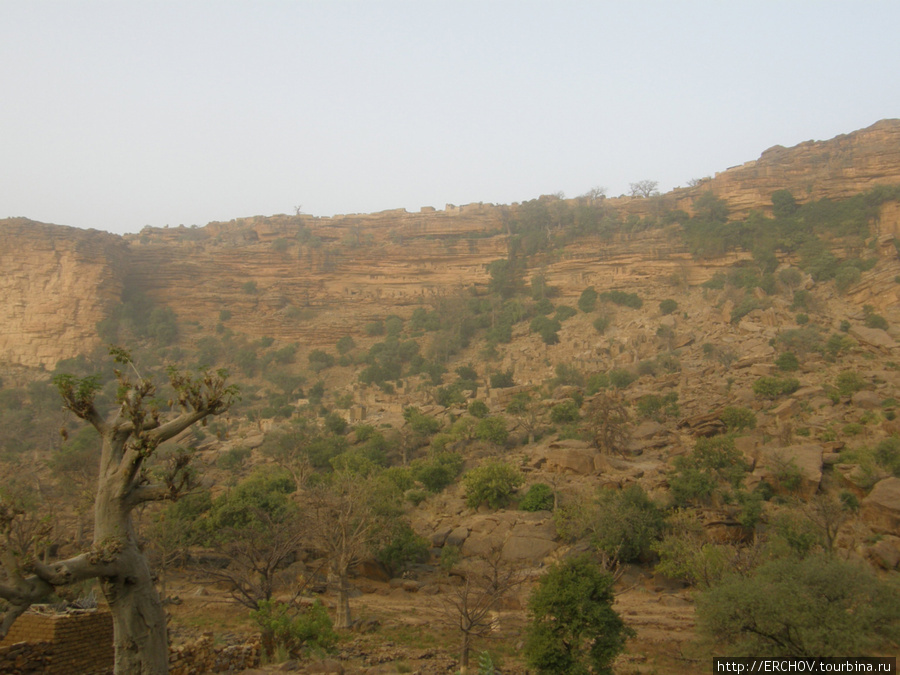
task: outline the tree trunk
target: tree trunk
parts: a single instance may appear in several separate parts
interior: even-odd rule
[[[114,558],[117,575],[100,578],[101,587],[113,616],[116,675],[165,675],[168,671],[168,649],[165,613],[154,585],[149,565],[138,547],[131,519],[130,508],[101,486],[95,504],[95,522],[94,549],[98,555]]]
[[[349,584],[347,570],[343,569],[338,572],[338,596],[336,614],[336,619],[334,625],[334,629],[349,629],[352,623],[351,616],[349,598]]]
[[[460,675],[468,675],[469,669],[470,635],[468,632],[464,632],[461,649],[460,662]]]

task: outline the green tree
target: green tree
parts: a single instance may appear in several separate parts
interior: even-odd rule
[[[613,578],[602,570],[586,556],[581,556],[554,565],[539,582],[528,601],[530,619],[524,651],[529,664],[540,675],[592,675],[612,674],[612,661],[624,648],[626,640],[635,632],[626,626],[614,609]]]
[[[801,559],[783,558],[762,564],[750,577],[731,576],[697,598],[697,618],[702,632],[736,656],[842,657],[851,654],[896,653],[898,645],[897,627],[900,623],[900,588],[895,579],[881,580],[866,566],[822,554]]]

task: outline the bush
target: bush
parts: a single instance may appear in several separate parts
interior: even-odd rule
[[[550,415],[551,421],[555,424],[566,424],[578,421],[581,417],[579,407],[575,401],[570,399],[555,405],[551,408]]]
[[[788,395],[796,391],[800,385],[798,380],[791,378],[784,378],[769,376],[762,376],[752,384],[752,388],[755,394],[760,397],[772,400],[784,395]]]
[[[487,417],[489,410],[487,405],[482,400],[475,400],[470,402],[467,409],[469,414],[480,419]]]
[[[506,372],[498,372],[490,374],[490,386],[493,388],[507,388],[515,386],[512,370]]]
[[[539,581],[528,601],[530,621],[527,631],[524,650],[529,665],[537,675],[584,675],[588,673],[610,674],[613,660],[624,649],[626,640],[635,633],[625,625],[613,608],[614,598],[614,579],[586,556],[580,556],[554,565]]]
[[[606,314],[602,314],[595,319],[592,324],[596,331],[601,334],[605,333],[607,329],[608,329],[612,322],[612,317]]]
[[[714,498],[739,487],[749,468],[740,452],[736,449],[733,438],[729,436],[719,436],[698,440],[691,455],[677,457],[674,464],[674,470],[669,479],[670,492],[676,505],[685,506],[711,503]]]
[[[900,621],[900,588],[894,581],[880,581],[868,567],[825,555],[816,555],[801,559],[787,557],[762,564],[750,577],[733,576],[698,597],[696,610],[700,629],[718,645],[728,645],[731,656],[798,657],[843,657],[849,654],[879,653],[883,650],[892,651],[896,648],[896,627]]]
[[[376,554],[376,558],[386,566],[395,577],[402,572],[411,564],[427,561],[429,554],[429,541],[418,535],[406,521],[400,520],[393,529],[390,539]]]
[[[577,303],[578,307],[582,312],[587,313],[594,311],[598,297],[598,294],[593,287],[589,287],[582,292]]]
[[[504,462],[492,461],[471,470],[464,476],[463,481],[465,488],[467,505],[472,508],[477,508],[485,501],[493,510],[505,507],[509,502],[516,489],[523,483],[524,479],[519,471],[511,465]]]
[[[552,510],[554,505],[554,493],[552,488],[548,485],[544,483],[538,483],[531,486],[523,498],[519,501],[519,508],[524,511],[533,512],[547,510]]]
[[[643,303],[642,299],[635,293],[630,293],[619,290],[613,290],[601,293],[599,297],[603,300],[611,302],[617,305],[628,307],[635,309],[640,309]]]
[[[865,379],[855,371],[843,371],[837,377],[835,383],[838,392],[840,396],[850,396],[854,393],[863,389],[866,385]]]
[[[793,372],[799,369],[799,360],[795,354],[791,352],[782,352],[775,360],[775,365],[781,372]]]
[[[299,657],[305,652],[319,653],[332,651],[337,644],[338,636],[334,631],[327,610],[318,599],[311,605],[299,609],[290,605],[272,600],[259,601],[257,609],[251,612],[251,616],[261,629],[263,636],[263,647],[270,658],[274,656],[276,647],[280,647],[293,657]]]
[[[608,372],[608,376],[610,385],[618,389],[622,389],[626,388],[637,379],[637,375],[629,370],[619,369],[613,369]]]
[[[755,414],[749,408],[729,406],[725,408],[720,416],[720,420],[725,424],[728,432],[739,431],[746,429],[755,429],[757,421]]]
[[[678,304],[675,300],[671,299],[666,299],[660,302],[659,307],[661,314],[666,315],[672,314],[674,312],[678,309]]]
[[[463,458],[456,452],[439,452],[426,459],[417,460],[412,463],[411,470],[413,479],[422,483],[431,493],[438,493],[452,483],[462,470]]]
[[[476,439],[492,443],[496,445],[502,445],[506,443],[509,434],[505,419],[498,416],[492,416],[480,419],[474,428],[473,432]]]
[[[651,554],[651,547],[661,536],[664,524],[664,518],[662,512],[639,485],[633,484],[619,491],[600,490],[597,501],[598,509],[595,516],[594,533],[594,544],[613,560],[628,562],[648,559]]]
[[[565,305],[561,305],[557,308],[555,317],[557,321],[561,322],[566,320],[576,315],[577,311],[573,308]]]

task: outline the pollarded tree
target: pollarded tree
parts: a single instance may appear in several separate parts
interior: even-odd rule
[[[147,466],[161,445],[207,417],[225,412],[237,396],[236,386],[226,384],[227,373],[203,371],[194,376],[169,368],[169,380],[174,391],[169,414],[160,411],[155,402],[156,386],[137,373],[127,352],[113,347],[110,354],[133,374],[116,369],[118,382],[117,407],[109,417],[103,416],[94,405],[101,384],[97,376],[57,376],[54,380],[67,409],[96,428],[101,438],[100,464],[94,508],[94,539],[90,550],[67,560],[46,564],[37,559],[18,560],[7,550],[3,551],[4,580],[0,584],[0,597],[8,603],[0,624],[0,639],[5,635],[15,620],[33,604],[44,601],[57,587],[97,577],[114,618],[115,674],[157,675],[168,672],[168,653],[165,614],[153,582],[150,566],[139,546],[131,511],[151,501],[174,500],[193,485],[188,452],[173,452],[159,480],[152,479]]]

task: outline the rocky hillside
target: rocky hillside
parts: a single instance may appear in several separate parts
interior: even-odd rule
[[[487,264],[510,254],[510,223],[522,214],[523,206],[471,205],[410,213],[404,210],[327,218],[279,216],[242,219],[195,228],[148,229],[126,238],[15,219],[0,221],[3,273],[0,304],[0,362],[44,368],[100,345],[96,324],[111,313],[123,295],[142,293],[200,329],[212,330],[224,309],[231,313],[230,329],[256,337],[267,336],[312,347],[330,346],[343,335],[360,335],[362,327],[375,318],[410,312],[409,308],[488,280]],[[754,210],[771,211],[771,194],[778,190],[789,189],[799,203],[823,198],[840,199],[876,186],[900,184],[900,120],[883,120],[866,129],[822,142],[807,142],[791,148],[771,147],[758,159],[698,181],[695,186],[648,199],[627,198],[561,200],[570,211],[587,205],[619,219],[657,219],[676,208],[691,214],[695,200],[707,191],[725,200],[734,219]],[[568,299],[590,285],[628,287],[677,273],[689,285],[701,284],[718,269],[740,260],[742,253],[698,263],[675,235],[665,228],[636,233],[633,229],[603,236],[571,236],[562,248],[531,262]],[[883,204],[876,226],[883,235],[900,235],[900,209],[892,202]]]

